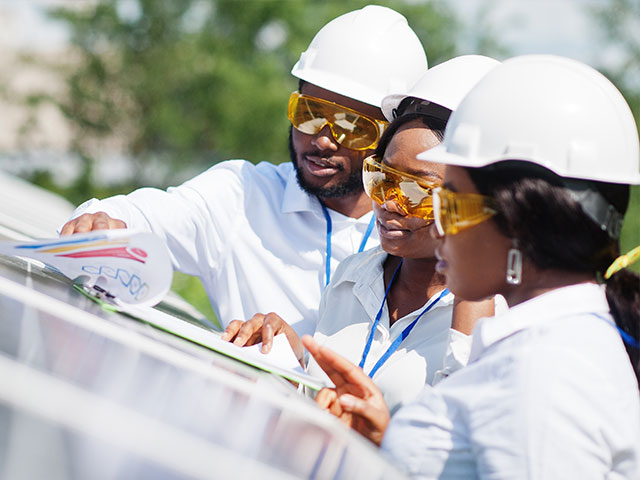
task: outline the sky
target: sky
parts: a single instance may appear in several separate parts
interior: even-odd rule
[[[492,34],[514,55],[543,53],[567,56],[584,62],[596,67],[612,67],[620,60],[614,47],[603,47],[602,32],[589,11],[594,7],[608,5],[608,0],[446,0],[453,7],[459,17],[472,29],[479,13],[485,10]],[[461,53],[475,53],[470,50]]]
[[[598,36],[593,33],[596,29],[587,12],[587,7],[604,4],[607,0],[442,0],[452,7],[461,19],[467,24],[470,31],[478,27],[477,21],[478,13],[485,9],[493,33],[514,55],[530,53],[551,53],[568,56],[592,64],[603,61],[598,56]],[[0,44],[20,49],[50,50],[60,48],[67,40],[67,32],[61,25],[46,19],[43,13],[43,7],[66,3],[81,4],[92,0],[0,0]],[[465,49],[463,33],[462,49]],[[460,53],[476,53],[469,50]]]

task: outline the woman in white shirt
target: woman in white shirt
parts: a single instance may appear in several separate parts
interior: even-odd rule
[[[416,160],[417,154],[439,144],[451,111],[475,82],[500,62],[486,57],[465,55],[430,69],[409,95],[394,95],[383,100],[383,110],[389,119],[396,117],[384,133],[374,154],[365,160],[363,176],[365,190],[372,199],[381,247],[348,257],[340,264],[322,298],[319,310],[319,321],[314,337],[360,365],[381,389],[392,412],[417,395],[426,383],[432,384],[437,370],[446,374],[465,364],[469,346],[469,335],[475,319],[494,314],[493,302],[457,302],[454,310],[454,297],[446,288],[444,278],[436,272],[435,240],[431,238],[429,227],[433,223],[431,190],[442,183],[444,166]],[[298,356],[302,351],[301,341],[278,315],[258,315],[248,322],[231,322],[223,338],[235,340],[235,344],[250,344],[261,340],[268,345],[271,335],[284,331]],[[311,359],[307,367],[309,373],[324,377],[324,372]]]
[[[352,364],[305,336],[304,343],[337,386],[323,395],[323,404],[381,447],[396,465],[415,478],[497,478],[564,479],[640,478],[640,398],[638,393],[640,318],[640,277],[624,268],[640,255],[640,248],[619,257],[619,230],[629,199],[629,183],[640,184],[639,142],[635,122],[627,104],[615,87],[598,72],[576,61],[554,56],[526,56],[512,59],[490,72],[465,98],[447,126],[443,145],[419,155],[420,159],[447,164],[444,185],[434,196],[437,239],[438,271],[444,274],[452,293],[475,301],[497,293],[503,295],[511,308],[505,314],[481,320],[474,329],[469,364],[434,387],[426,387],[414,402],[402,408],[391,420],[377,387]]]

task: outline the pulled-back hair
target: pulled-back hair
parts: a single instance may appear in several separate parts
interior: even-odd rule
[[[562,179],[543,168],[521,162],[503,162],[485,167],[466,169],[479,192],[495,199],[499,213],[493,218],[504,236],[517,240],[521,252],[539,268],[546,269],[552,268],[573,272],[590,273],[594,279],[606,282],[606,295],[611,313],[618,327],[636,339],[640,338],[640,276],[632,271],[623,269],[607,280],[603,279],[604,272],[620,253],[619,243],[585,214],[582,208],[568,193]],[[623,216],[629,204],[630,189],[629,185],[581,181],[602,195]],[[626,343],[624,344],[640,384],[640,350]]]

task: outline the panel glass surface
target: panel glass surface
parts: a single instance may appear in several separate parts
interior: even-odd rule
[[[17,258],[0,257],[0,440],[0,478],[86,479],[91,478],[400,478],[369,443],[314,406],[310,400],[299,395],[290,383],[123,315],[107,311],[71,287],[71,282],[44,268]]]

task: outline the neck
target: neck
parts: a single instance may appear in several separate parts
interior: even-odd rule
[[[428,299],[445,288],[445,278],[436,272],[435,267],[437,260],[433,258],[423,259],[403,258],[402,265],[390,289],[387,299],[387,306],[390,316],[390,324],[423,306]],[[401,259],[389,254],[384,264],[384,271],[385,287],[389,284],[395,270]]]
[[[512,307],[536,297],[552,290],[580,283],[593,282],[594,280],[593,276],[588,273],[580,273],[552,270],[543,270],[532,268],[523,271],[523,280],[531,277],[532,281],[523,281],[522,285],[507,286],[506,290],[503,295],[509,306]]]
[[[372,210],[372,201],[362,190],[361,192],[345,196],[330,198],[319,197],[320,201],[328,208],[351,218],[359,218]]]

